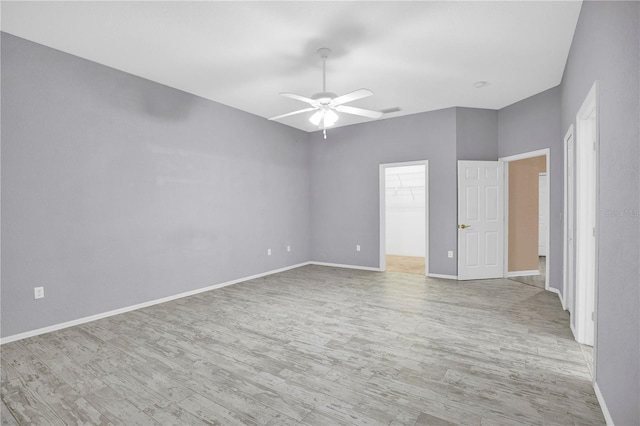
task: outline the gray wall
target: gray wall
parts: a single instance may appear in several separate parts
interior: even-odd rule
[[[583,4],[562,82],[562,133],[575,121],[576,114],[595,80],[599,81],[600,95],[599,102],[599,209],[597,214],[599,250],[597,309],[597,327],[596,380],[616,425],[636,425],[640,424],[640,231],[639,218],[636,212],[640,209],[639,187],[640,177],[640,132],[639,128],[640,78],[640,2],[594,2],[588,1]],[[608,211],[625,212],[621,216],[607,214]]]
[[[457,160],[498,160],[498,111],[468,108],[452,108],[443,110],[395,118],[329,130],[325,141],[320,132],[312,134],[311,168],[312,260],[325,262],[372,267],[379,267],[379,182],[378,172],[380,164],[425,159],[429,160],[429,273],[457,276]],[[453,260],[446,257],[449,250],[455,251]],[[355,252],[355,245],[360,243],[362,252]]]
[[[311,189],[312,259],[316,261],[372,267],[379,267],[379,164],[429,159],[429,269],[431,273],[457,275],[456,259],[447,259],[447,250],[456,250],[457,241],[456,194],[456,110],[452,108],[328,130],[328,137],[325,141],[320,132],[311,133]],[[362,251],[356,252],[355,245],[360,243]]]
[[[3,33],[2,38],[2,248],[2,337],[183,292],[309,260],[309,212],[308,135],[300,131]],[[45,286],[45,299],[34,300],[33,287]],[[273,256],[266,256],[267,248],[272,248]],[[294,251],[286,253],[287,243]]]
[[[498,111],[494,110],[456,107],[456,129],[457,151],[457,160],[470,160],[493,161],[498,160]]]
[[[550,148],[550,195],[549,220],[550,234],[548,260],[549,258],[548,281],[550,286],[562,292],[563,278],[563,213],[564,205],[563,201],[564,193],[563,161],[564,155],[560,116],[561,94],[560,87],[555,87],[509,106],[498,111],[498,137],[499,145],[498,150],[499,158],[543,149]]]

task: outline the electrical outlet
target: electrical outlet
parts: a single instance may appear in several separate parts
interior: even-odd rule
[[[289,245],[287,245],[287,252],[291,252],[291,246]]]
[[[35,287],[34,290],[34,299],[39,299],[44,298],[44,288],[42,287]]]
[[[361,247],[360,245],[356,245],[356,251],[359,252],[361,251]]]
[[[453,258],[453,251],[448,251],[448,258]]]
[[[270,256],[271,256],[272,252],[270,248],[268,249],[267,250],[267,255]]]

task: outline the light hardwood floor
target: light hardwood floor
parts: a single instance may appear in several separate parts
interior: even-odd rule
[[[308,266],[1,346],[2,424],[132,424],[369,425],[601,425],[605,423],[592,388],[590,375],[579,345],[572,339],[567,316],[554,294],[507,279],[457,282],[401,273],[381,273],[316,266]]]
[[[421,275],[425,276],[425,257],[419,257],[401,256],[393,255],[386,255],[386,271],[391,272],[401,272]]]

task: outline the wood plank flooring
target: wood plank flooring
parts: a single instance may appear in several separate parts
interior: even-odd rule
[[[509,280],[451,281],[399,273],[381,273],[316,266],[308,266],[1,346],[2,425],[60,424],[181,425],[195,424],[296,425],[602,425],[606,424],[591,385],[591,378],[580,347],[572,338],[567,317],[555,294]]]
[[[401,272],[421,275],[425,276],[425,257],[419,257],[401,256],[393,255],[386,255],[386,271],[391,272]]]

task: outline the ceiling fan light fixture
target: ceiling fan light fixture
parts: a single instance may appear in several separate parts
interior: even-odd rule
[[[337,121],[339,117],[337,113],[331,109],[328,108],[324,109],[320,109],[313,114],[309,119],[310,122],[316,126],[318,126],[322,123],[325,128],[333,126]]]
[[[318,126],[322,120],[324,115],[324,111],[322,110],[317,110],[309,119],[310,122],[316,126]]]
[[[324,121],[324,127],[330,127],[334,125],[337,121],[339,117],[337,113],[331,109],[329,109],[325,111],[323,119]]]

